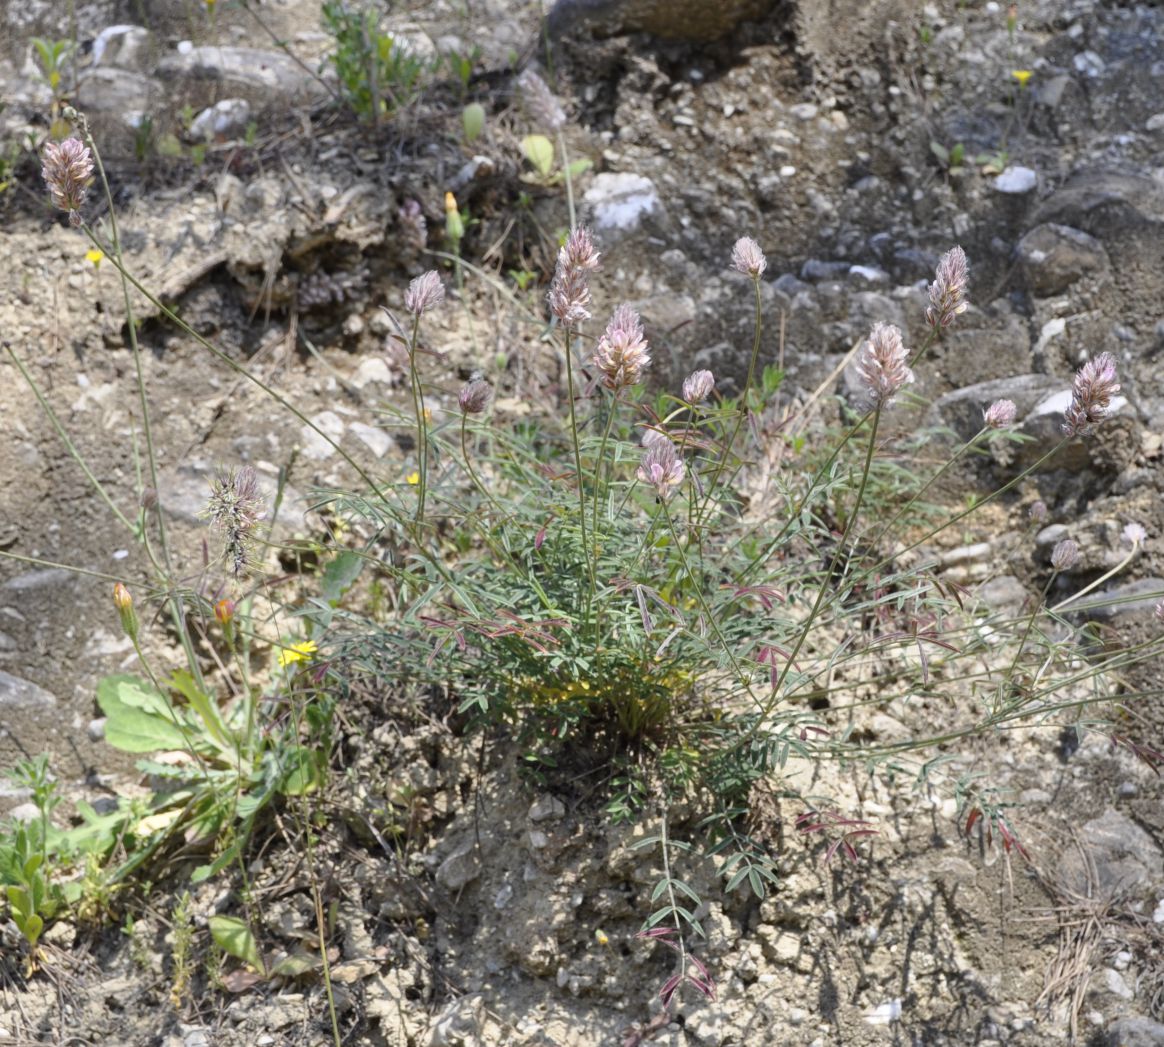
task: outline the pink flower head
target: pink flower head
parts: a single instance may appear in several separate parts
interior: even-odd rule
[[[1070,569],[1078,563],[1080,556],[1080,550],[1078,544],[1070,539],[1063,539],[1054,546],[1051,555],[1051,564],[1056,571],[1065,571]]]
[[[999,399],[992,403],[984,413],[984,424],[991,429],[1001,429],[1006,428],[1014,424],[1017,410],[1013,400]]]
[[[731,255],[731,268],[737,272],[758,279],[766,269],[766,260],[757,242],[750,237],[741,237],[734,244]]]
[[[439,275],[436,271],[429,271],[412,280],[405,294],[405,308],[418,318],[425,312],[439,305],[444,301],[445,291]]]
[[[705,401],[709,398],[715,387],[715,381],[712,372],[708,370],[696,370],[683,381],[683,398],[685,402],[692,406],[696,405]]]
[[[485,380],[479,377],[474,377],[462,387],[458,397],[458,403],[462,411],[466,414],[477,414],[483,412],[492,395],[492,388]]]
[[[898,391],[905,385],[914,381],[914,375],[908,364],[908,354],[903,344],[901,332],[896,326],[878,323],[873,328],[859,355],[857,368],[871,405],[879,408],[890,404]]]
[[[566,124],[566,115],[561,105],[541,76],[533,68],[528,68],[517,78],[517,84],[521,92],[523,103],[527,111],[541,129],[552,132],[560,129]]]
[[[965,297],[968,280],[968,263],[963,249],[958,245],[942,256],[936,269],[935,280],[929,287],[929,305],[926,312],[927,323],[936,330],[948,328],[956,317],[969,307]]]
[[[1105,419],[1113,396],[1120,391],[1115,358],[1109,352],[1103,352],[1083,365],[1076,374],[1073,385],[1072,402],[1065,412],[1065,420],[1061,428],[1068,437],[1089,435],[1097,424]]]
[[[660,499],[666,500],[682,482],[685,474],[685,468],[670,440],[654,440],[645,448],[637,473],[638,479],[654,486]]]
[[[592,316],[588,309],[591,299],[588,285],[589,273],[598,268],[600,257],[594,246],[590,233],[583,227],[579,227],[569,234],[558,255],[556,269],[548,296],[551,312],[564,327],[576,327]]]
[[[609,389],[616,392],[636,384],[641,378],[643,370],[649,365],[650,359],[639,316],[628,304],[622,304],[616,308],[606,329],[598,342],[592,362],[601,375],[603,384]]]
[[[80,209],[85,199],[88,187],[92,184],[93,162],[89,148],[76,138],[69,138],[60,143],[48,142],[44,147],[42,158],[42,175],[50,192],[54,206],[69,213],[71,225],[77,226],[81,224]]]

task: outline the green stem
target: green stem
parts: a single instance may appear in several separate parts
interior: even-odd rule
[[[881,407],[876,407],[872,413],[872,425],[860,485],[852,508],[846,521],[844,530],[834,552],[830,565],[820,583],[815,601],[778,678],[770,700],[762,710],[762,714],[740,740],[733,745],[733,749],[740,748],[752,739],[770,714],[780,697],[782,688],[813,626],[829,588],[832,576],[842,556],[847,554],[849,536],[859,515],[872,463],[880,417]]]
[[[753,342],[745,386],[740,398],[740,406],[735,426],[724,447],[724,452],[718,460],[704,499],[696,516],[701,527],[703,525],[705,513],[729,459],[748,412],[748,396],[754,380],[754,374],[760,348],[762,331],[762,302],[759,276],[753,278],[754,296],[754,329]]]
[[[53,409],[44,396],[36,381],[9,343],[6,340],[3,344],[10,357],[33,392],[39,404],[71,456],[77,463],[94,489],[118,520],[130,531],[136,535],[137,529],[116,505],[102,483],[98,480],[73,442]]]

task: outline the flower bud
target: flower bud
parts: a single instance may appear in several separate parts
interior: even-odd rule
[[[446,232],[449,238],[455,245],[464,237],[464,226],[455,196],[452,192],[446,192],[445,197],[446,225]]]
[[[683,381],[683,400],[692,406],[706,401],[714,390],[715,382],[712,372],[708,370],[696,370]]]
[[[1056,571],[1065,571],[1070,569],[1078,563],[1080,556],[1079,544],[1070,539],[1064,539],[1054,546],[1051,556],[1051,564]]]
[[[232,647],[234,642],[234,629],[233,622],[236,611],[236,604],[230,598],[222,598],[214,605],[214,614],[216,619],[222,627],[227,644]]]
[[[138,619],[134,609],[132,597],[127,587],[123,583],[117,582],[113,589],[113,603],[119,615],[121,625],[124,632],[130,639],[136,643],[138,631]]]
[[[481,378],[477,377],[465,384],[458,395],[458,403],[462,411],[466,414],[477,414],[483,412],[488,403],[492,394],[492,390],[488,383]]]

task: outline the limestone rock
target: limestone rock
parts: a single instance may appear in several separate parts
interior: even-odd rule
[[[1032,293],[1041,297],[1059,294],[1086,275],[1106,270],[1109,264],[1106,252],[1099,241],[1078,229],[1053,223],[1045,223],[1034,228],[1021,239],[1016,248],[1016,259],[1025,284]]]

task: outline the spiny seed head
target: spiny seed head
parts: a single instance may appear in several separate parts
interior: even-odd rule
[[[253,531],[265,514],[266,508],[254,469],[248,466],[241,469],[220,469],[212,480],[210,497],[202,514],[223,537],[225,559],[229,563],[232,574],[236,579],[242,578],[252,566]]]
[[[653,441],[645,448],[637,472],[638,479],[655,487],[658,497],[665,500],[681,485],[685,474],[685,468],[670,440],[665,438]]]
[[[984,413],[984,424],[991,429],[1002,429],[1013,425],[1015,421],[1017,410],[1014,402],[1006,399],[999,399],[992,403]]]
[[[462,387],[458,397],[458,403],[462,411],[466,414],[477,414],[483,412],[488,403],[492,394],[491,386],[483,379],[479,377],[474,377]]]
[[[601,373],[603,385],[615,392],[625,389],[640,381],[643,371],[651,363],[639,316],[635,310],[625,303],[617,307],[597,345],[592,361],[597,370]]]
[[[894,325],[878,323],[872,328],[869,338],[859,354],[857,368],[871,407],[882,407],[891,403],[896,393],[905,385],[914,381],[914,375],[908,364],[908,354],[903,344],[901,331]]]
[[[411,281],[405,295],[405,306],[408,311],[418,318],[425,312],[441,304],[444,300],[445,294],[444,287],[439,275],[436,271],[429,271]]]
[[[590,318],[589,306],[591,299],[588,283],[590,272],[598,268],[600,257],[594,247],[590,232],[582,226],[570,233],[558,254],[556,269],[548,296],[551,312],[564,327],[573,328]]]
[[[1054,546],[1051,555],[1051,564],[1056,571],[1066,571],[1073,567],[1079,561],[1080,553],[1078,544],[1070,539],[1063,539]]]
[[[766,269],[766,260],[757,242],[750,237],[741,237],[734,244],[731,255],[731,268],[737,272],[758,279]]]
[[[690,405],[694,406],[707,400],[711,395],[715,386],[714,376],[710,370],[697,370],[691,374],[684,380],[682,389],[684,401]]]
[[[80,209],[84,201],[88,187],[92,184],[93,163],[89,148],[76,138],[69,138],[59,143],[47,142],[42,153],[42,175],[50,192],[54,206],[69,213],[71,225],[79,226],[81,222]]]
[[[562,107],[540,75],[533,68],[528,68],[518,77],[517,82],[525,109],[537,125],[544,130],[557,131],[566,124],[566,115]]]
[[[926,312],[927,323],[935,330],[945,329],[951,325],[955,317],[965,311],[968,306],[965,296],[968,280],[968,263],[963,249],[959,245],[944,254],[936,267],[935,280],[929,287],[929,305]]]
[[[1115,358],[1109,352],[1103,352],[1083,365],[1074,378],[1071,404],[1066,410],[1062,431],[1069,437],[1089,435],[1099,423],[1105,419],[1113,396],[1120,391]]]

